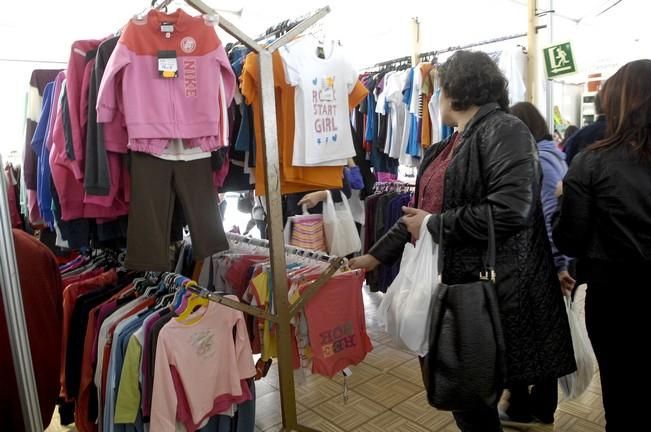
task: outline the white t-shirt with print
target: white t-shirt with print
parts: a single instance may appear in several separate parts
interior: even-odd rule
[[[390,153],[391,145],[392,127],[390,119],[391,115],[391,112],[386,110],[388,102],[387,98],[386,85],[390,76],[394,72],[389,72],[384,75],[382,79],[383,85],[383,90],[377,97],[376,109],[375,112],[382,115],[389,116],[389,120],[387,123],[387,132],[385,141],[384,146],[384,153],[388,155]]]
[[[407,144],[409,130],[407,120],[407,105],[404,104],[402,92],[406,83],[408,71],[401,71],[390,75],[387,79],[384,92],[389,103],[391,128],[391,146],[389,156],[396,159],[400,157],[401,151]]]
[[[334,166],[345,165],[348,158],[356,155],[351,131],[348,104],[348,98],[354,87],[357,80],[357,74],[352,66],[345,58],[341,48],[336,42],[326,43],[323,49],[326,58],[318,57],[317,52],[319,45],[313,38],[305,37],[283,47],[280,51],[284,66],[288,84],[296,87],[295,98],[295,132],[293,162],[293,166]]]

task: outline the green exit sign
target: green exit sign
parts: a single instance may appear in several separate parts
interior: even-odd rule
[[[549,79],[564,75],[571,74],[576,72],[576,66],[572,51],[571,44],[568,42],[545,48],[543,51],[545,62],[547,77]]]

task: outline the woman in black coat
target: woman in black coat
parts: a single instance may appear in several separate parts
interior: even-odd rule
[[[554,229],[554,240],[559,249],[567,255],[579,258],[583,278],[587,279],[588,286],[585,303],[585,313],[587,329],[599,366],[607,432],[645,430],[644,412],[648,409],[648,397],[632,397],[631,387],[646,388],[649,381],[647,370],[646,337],[649,326],[649,270],[651,266],[651,60],[638,60],[624,66],[606,82],[600,93],[607,124],[605,137],[577,155],[573,161],[564,182],[560,219]]]
[[[576,370],[566,313],[545,227],[540,199],[541,171],[535,142],[526,126],[518,119],[508,114],[507,82],[495,63],[485,53],[458,51],[439,70],[442,91],[440,103],[443,123],[459,128],[458,132],[449,139],[429,149],[423,157],[417,182],[415,200],[417,209],[404,208],[405,216],[365,255],[351,261],[351,266],[369,270],[381,263],[389,264],[399,259],[405,244],[417,236],[424,218],[432,213],[427,227],[436,241],[440,234],[440,217],[444,216],[443,237],[446,245],[443,281],[448,284],[474,282],[482,269],[487,247],[487,206],[491,207],[497,239],[496,285],[506,346],[507,384],[532,384],[546,378],[563,376]],[[465,432],[489,432],[502,430],[496,406],[484,406],[474,410],[453,413],[458,426]]]

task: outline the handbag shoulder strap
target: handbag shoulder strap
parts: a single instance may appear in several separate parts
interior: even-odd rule
[[[496,260],[496,244],[494,224],[492,209],[488,204],[487,209],[488,241],[486,260],[484,264],[484,271],[480,272],[479,276],[480,280],[489,280],[494,283],[496,278],[495,268]],[[445,248],[444,245],[444,214],[440,213],[440,221],[438,267],[439,276],[441,277],[443,273]]]

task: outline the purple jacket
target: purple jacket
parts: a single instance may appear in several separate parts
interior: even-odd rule
[[[552,216],[557,210],[558,204],[558,200],[555,195],[555,191],[558,183],[562,181],[566,174],[568,169],[565,159],[565,154],[556,148],[556,144],[552,141],[544,140],[537,143],[543,175],[543,183],[541,193],[541,197],[546,227],[552,250],[557,271],[567,270],[569,261],[567,256],[560,254],[554,243],[552,236]]]

